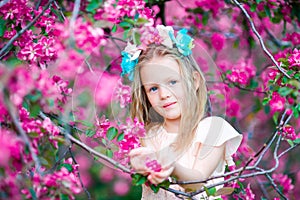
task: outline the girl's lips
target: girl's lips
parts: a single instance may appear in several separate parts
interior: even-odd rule
[[[177,102],[170,102],[172,103],[168,103],[164,105],[163,104],[163,108],[166,108],[176,103]]]

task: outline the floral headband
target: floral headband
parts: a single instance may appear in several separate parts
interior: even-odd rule
[[[175,43],[175,46],[178,50],[183,56],[187,56],[191,54],[192,52],[191,50],[194,46],[193,41],[194,39],[189,36],[186,29],[182,29],[178,31],[176,37],[174,35],[174,31],[172,27],[170,26],[157,25],[155,30],[150,37],[147,42],[147,44],[156,43],[154,44],[159,45],[161,44],[169,48],[173,48]],[[127,74],[130,81],[134,80],[133,79],[133,75],[134,69],[138,62],[138,59],[141,53],[143,48],[142,47],[138,47],[134,44],[131,44],[129,41],[127,45],[124,50],[125,51],[121,51],[122,59],[121,65],[122,71],[121,77]]]

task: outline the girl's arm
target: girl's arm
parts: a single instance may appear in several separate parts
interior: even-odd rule
[[[211,175],[215,170],[219,164],[220,160],[224,159],[225,151],[225,143],[220,146],[216,147],[210,147],[212,148],[211,152],[202,159],[199,159],[199,156],[201,156],[201,151],[200,153],[197,157],[195,161],[194,165],[192,169],[187,168],[183,166],[177,162],[175,163],[175,167],[173,173],[171,174],[175,176],[181,181],[182,181],[204,180],[211,176]],[[203,182],[199,184],[180,185],[185,189],[198,190],[203,186]]]

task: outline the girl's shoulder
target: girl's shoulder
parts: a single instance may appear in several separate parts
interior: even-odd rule
[[[226,142],[231,143],[231,145],[237,146],[237,148],[240,144],[242,139],[242,135],[231,125],[223,118],[218,116],[211,116],[203,119],[199,122],[196,132],[196,136],[195,138],[196,142],[199,142],[206,145],[213,146],[219,146]]]

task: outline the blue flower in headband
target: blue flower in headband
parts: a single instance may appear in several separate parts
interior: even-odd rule
[[[177,49],[178,47],[179,52],[185,56],[192,54],[191,48],[192,49],[194,47],[193,42],[193,38],[192,38],[187,34],[187,30],[185,29],[180,29],[182,30],[178,31],[176,38],[175,37],[173,33],[169,32],[169,35],[170,37],[176,45]]]
[[[137,49],[136,45],[131,45],[133,44],[128,43],[124,51],[121,52],[122,58],[121,66],[122,70],[122,72],[121,76],[123,76],[127,74],[129,75],[128,77],[130,81],[133,81],[133,75],[134,69],[138,62],[138,58],[141,52],[141,50]]]

